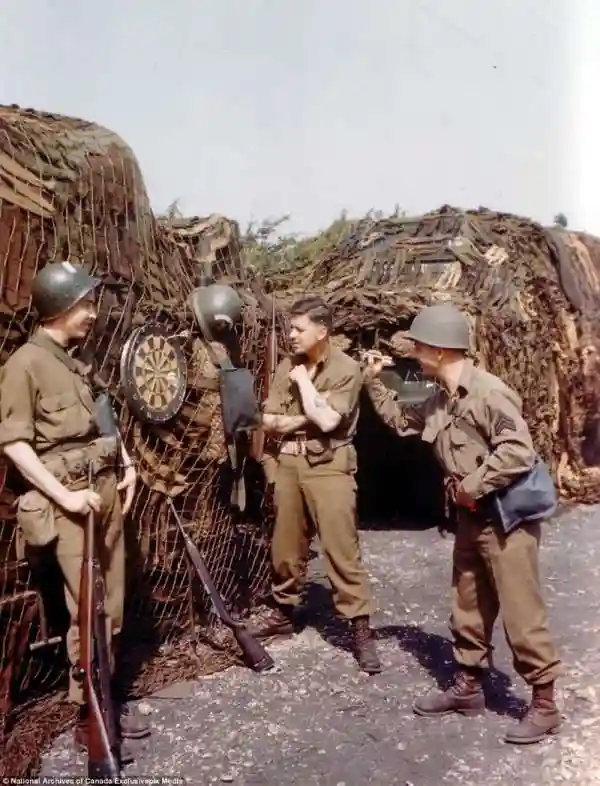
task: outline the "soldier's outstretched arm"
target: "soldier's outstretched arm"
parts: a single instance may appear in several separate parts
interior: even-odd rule
[[[376,412],[386,425],[395,431],[399,437],[418,436],[422,434],[425,424],[425,420],[421,408],[417,406],[407,406],[398,401],[397,394],[388,388],[378,379],[374,377],[365,376],[364,384],[370,399]]]

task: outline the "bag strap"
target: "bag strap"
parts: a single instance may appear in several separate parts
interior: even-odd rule
[[[85,372],[81,364],[73,358],[60,346],[51,340],[36,332],[28,342],[47,351],[66,366],[71,372],[79,376],[88,385],[91,383],[96,387],[103,391],[107,390],[107,384],[96,374],[91,375]]]
[[[71,372],[76,374],[80,377],[86,378],[80,366],[64,349],[54,342],[36,333],[28,342],[47,351],[66,366]]]
[[[230,503],[235,506],[242,512],[246,509],[246,490],[243,472],[244,466],[244,461],[239,462],[238,449],[238,443],[235,435],[225,439],[225,441],[233,474],[233,483],[230,498]],[[219,358],[211,344],[213,340],[209,327],[206,325],[204,320],[196,319],[211,362],[223,373],[234,369],[228,354],[223,358]],[[222,394],[222,388],[220,384],[219,390]]]
[[[64,364],[71,372],[77,375],[84,381],[86,385],[90,386],[90,380],[88,376],[84,371],[81,364],[71,357],[62,347],[51,340],[36,332],[29,340],[29,343],[45,350],[51,354],[58,360]],[[108,396],[108,405],[112,406],[110,395],[107,389],[109,387],[102,381],[98,375],[93,375],[92,383],[102,391],[98,396],[94,395],[94,411],[93,409],[94,420],[98,429],[99,425],[98,412],[98,407],[101,406],[100,401],[103,397]],[[120,448],[122,437],[117,425],[117,442]],[[118,452],[117,466],[120,466],[120,449]]]

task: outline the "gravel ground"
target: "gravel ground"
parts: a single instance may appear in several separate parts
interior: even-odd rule
[[[504,728],[524,709],[529,689],[514,675],[500,625],[495,632],[495,669],[488,678],[488,711],[483,718],[418,719],[411,711],[413,696],[445,682],[452,672],[447,624],[452,538],[440,539],[436,531],[363,531],[363,555],[371,573],[379,609],[373,620],[385,669],[382,674],[371,678],[358,673],[346,644],[343,625],[330,619],[327,586],[319,560],[313,562],[314,582],[310,588],[311,625],[300,635],[269,644],[277,669],[260,676],[238,667],[198,681],[174,686],[144,701],[155,733],[149,739],[135,744],[137,759],[122,775],[180,779],[195,786],[217,783],[265,786],[435,786],[448,783],[514,786],[571,783],[581,786],[600,785],[600,590],[598,582],[600,562],[600,507],[575,508],[547,528],[541,556],[551,621],[567,670],[558,694],[565,721],[561,735],[525,749],[502,743]],[[70,732],[65,733],[44,760],[41,776],[65,776],[85,773],[85,760],[73,751]]]

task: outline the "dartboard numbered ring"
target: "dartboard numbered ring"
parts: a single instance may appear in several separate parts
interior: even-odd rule
[[[187,364],[185,356],[177,340],[161,325],[150,323],[135,329],[128,338],[121,353],[120,366],[121,385],[128,406],[135,416],[144,422],[156,424],[168,421],[177,415],[184,401],[187,383]]]

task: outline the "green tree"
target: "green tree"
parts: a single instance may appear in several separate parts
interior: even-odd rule
[[[349,235],[356,223],[348,218],[344,210],[337,219],[326,229],[312,236],[302,238],[293,233],[283,233],[279,230],[291,216],[285,215],[276,219],[268,219],[258,224],[250,223],[242,237],[242,245],[244,252],[244,262],[261,272],[274,274],[302,268],[318,259]]]

